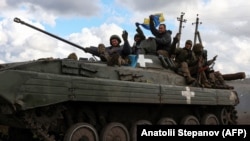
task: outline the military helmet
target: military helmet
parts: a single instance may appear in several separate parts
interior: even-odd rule
[[[139,33],[137,33],[134,35],[134,40],[136,37],[140,37]]]
[[[202,44],[198,43],[199,44],[195,44],[193,47],[193,50],[195,54],[199,54],[202,53],[203,49],[203,48]]]
[[[192,45],[192,41],[190,40],[186,40],[186,44],[188,44]]]
[[[121,40],[119,36],[117,35],[112,35],[110,38],[110,44],[113,45],[111,44],[112,42],[111,43],[112,39],[117,39],[120,45],[121,41]]]

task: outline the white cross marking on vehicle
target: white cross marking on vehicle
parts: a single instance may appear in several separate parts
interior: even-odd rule
[[[195,93],[189,90],[191,89],[188,87],[186,87],[186,91],[182,91],[182,96],[185,96],[187,101],[187,104],[191,104],[191,97],[194,97],[195,95]]]
[[[144,55],[139,55],[137,63],[141,64],[140,65],[140,67],[146,67],[146,63],[153,63],[152,59],[146,59],[145,60]]]

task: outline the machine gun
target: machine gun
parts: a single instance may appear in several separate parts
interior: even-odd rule
[[[25,25],[41,32],[53,37],[69,44],[75,47],[84,51],[84,52],[88,52],[86,49],[76,44],[62,38],[50,33],[43,30],[27,23],[18,18],[14,18],[14,22],[15,22]]]

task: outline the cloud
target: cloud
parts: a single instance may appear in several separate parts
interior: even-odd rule
[[[6,12],[0,14],[0,15],[4,17],[9,17],[10,15],[9,14],[13,15],[12,17],[13,19],[14,15],[18,15],[19,17],[24,18],[34,19],[43,23],[55,26],[57,17],[65,18],[80,17],[88,17],[95,16],[102,10],[100,5],[100,1],[98,0],[84,1],[76,0],[72,1],[64,0],[49,0],[43,1],[25,0],[19,1],[21,0],[3,0],[0,4],[0,8],[4,9],[5,11]]]
[[[21,0],[7,0],[6,2],[9,7],[11,7],[16,8],[21,7],[29,9],[30,12],[36,12],[37,8],[39,10],[38,8],[43,8],[41,9],[46,10],[53,13],[57,15],[69,15],[73,16],[77,15],[84,16],[92,16],[97,14],[100,9],[100,4],[99,6],[100,1],[98,0],[85,1],[77,0],[72,1],[64,0],[43,1],[25,0],[19,1]]]
[[[88,47],[93,46],[97,47],[99,43],[103,43],[106,47],[110,46],[110,42],[109,40],[111,35],[116,34],[120,37],[122,39],[121,35],[123,30],[122,28],[115,24],[108,24],[104,23],[99,27],[83,28],[80,33],[73,33],[68,36],[67,39],[72,42],[85,48]],[[73,47],[65,44],[61,47],[64,48],[68,48],[67,51],[68,49],[67,53],[72,52],[77,52],[78,56],[85,57],[90,57],[91,55]],[[119,34],[116,33],[121,33]]]
[[[208,51],[208,57],[211,58],[216,55],[218,55],[218,58],[214,67],[215,70],[220,70],[224,73],[232,73],[242,71],[244,71],[248,74],[250,74],[250,69],[247,67],[250,66],[250,57],[247,52],[248,52],[247,47],[250,43],[250,38],[248,37],[250,32],[250,28],[248,26],[250,20],[250,16],[247,15],[248,11],[249,11],[250,1],[244,0],[240,0],[236,2],[232,0],[219,0],[221,1],[213,0],[207,1],[193,0],[187,1],[189,2],[183,0],[179,1],[150,1],[146,2],[143,0],[138,0],[133,2],[132,0],[118,0],[115,2],[119,3],[125,7],[131,9],[136,17],[132,17],[136,21],[141,21],[144,17],[157,12],[163,12],[166,20],[165,22],[169,28],[173,31],[173,35],[179,31],[179,21],[175,18],[180,17],[181,12],[185,12],[184,17],[188,22],[183,23],[184,28],[182,28],[181,47],[184,45],[185,40],[189,39],[194,40],[194,35],[196,18],[199,18],[199,22],[198,29],[200,33],[203,44]]]
[[[1,36],[0,43],[0,57],[2,61],[7,62],[17,61],[24,60],[34,59],[42,56],[44,52],[49,52],[46,54],[51,54],[52,50],[57,47],[57,41],[48,37],[47,36],[27,27],[13,22],[14,21],[9,19],[5,19],[1,21],[0,22],[0,38]],[[37,23],[33,23],[32,21],[27,20],[27,23],[29,23],[41,29],[45,29],[44,28],[41,24]]]

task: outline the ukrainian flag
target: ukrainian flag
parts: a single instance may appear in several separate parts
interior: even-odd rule
[[[156,27],[162,22],[165,21],[163,14],[164,13],[159,13],[152,15],[154,16],[153,20],[155,24],[155,28]],[[146,29],[150,30],[150,25],[149,27],[150,19],[148,18],[144,18],[144,22],[141,24],[140,25]]]

